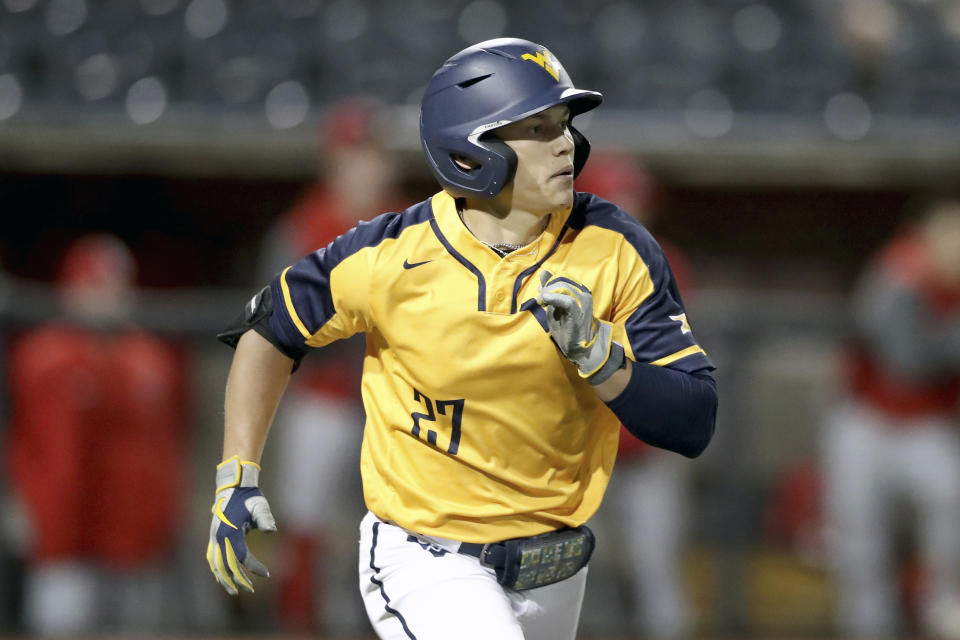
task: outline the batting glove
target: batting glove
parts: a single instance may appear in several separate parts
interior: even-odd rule
[[[593,316],[591,292],[584,286],[567,278],[555,277],[548,271],[542,271],[537,301],[546,311],[547,321],[550,333],[563,354],[578,367],[580,375],[594,385],[604,382],[622,365],[624,357],[623,347],[612,340],[612,325]]]
[[[276,524],[268,503],[258,487],[260,466],[253,462],[239,460],[239,456],[234,456],[217,465],[216,480],[217,486],[214,504],[211,510],[213,514],[206,557],[214,576],[230,595],[238,594],[238,586],[250,592],[254,591],[253,585],[245,570],[259,576],[268,577],[269,573],[266,567],[249,552],[245,539],[247,531],[253,528],[268,532],[276,532]]]

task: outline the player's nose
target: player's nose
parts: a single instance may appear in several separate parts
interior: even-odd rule
[[[555,154],[559,156],[564,155],[572,155],[574,151],[575,146],[572,135],[565,127],[553,142]]]

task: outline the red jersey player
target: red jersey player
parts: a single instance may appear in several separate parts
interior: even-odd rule
[[[175,539],[184,477],[184,380],[179,354],[169,345],[126,321],[136,270],[131,254],[119,240],[106,234],[83,237],[69,247],[62,265],[59,288],[71,318],[29,331],[12,344],[10,373],[13,415],[6,459],[13,491],[26,510],[31,531],[24,607],[27,629],[36,634],[92,634],[108,623],[144,630],[159,628],[162,622],[161,569]]]

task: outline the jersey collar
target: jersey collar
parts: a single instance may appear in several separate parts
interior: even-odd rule
[[[431,198],[432,211],[439,230],[453,248],[484,272],[494,269],[502,260],[499,255],[472,234],[461,219],[457,211],[455,199],[443,190]],[[535,263],[553,249],[569,218],[570,210],[551,214],[547,226],[541,234],[525,248],[517,250],[504,259],[516,260],[525,264]]]

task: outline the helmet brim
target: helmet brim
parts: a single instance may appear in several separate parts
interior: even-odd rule
[[[553,107],[562,104],[567,105],[570,110],[570,117],[572,118],[595,108],[601,104],[603,100],[602,94],[596,91],[567,88],[559,92],[559,95],[549,96],[548,99],[508,119],[503,119],[482,125],[473,131],[470,138],[475,139],[490,133],[501,127],[517,122]]]

